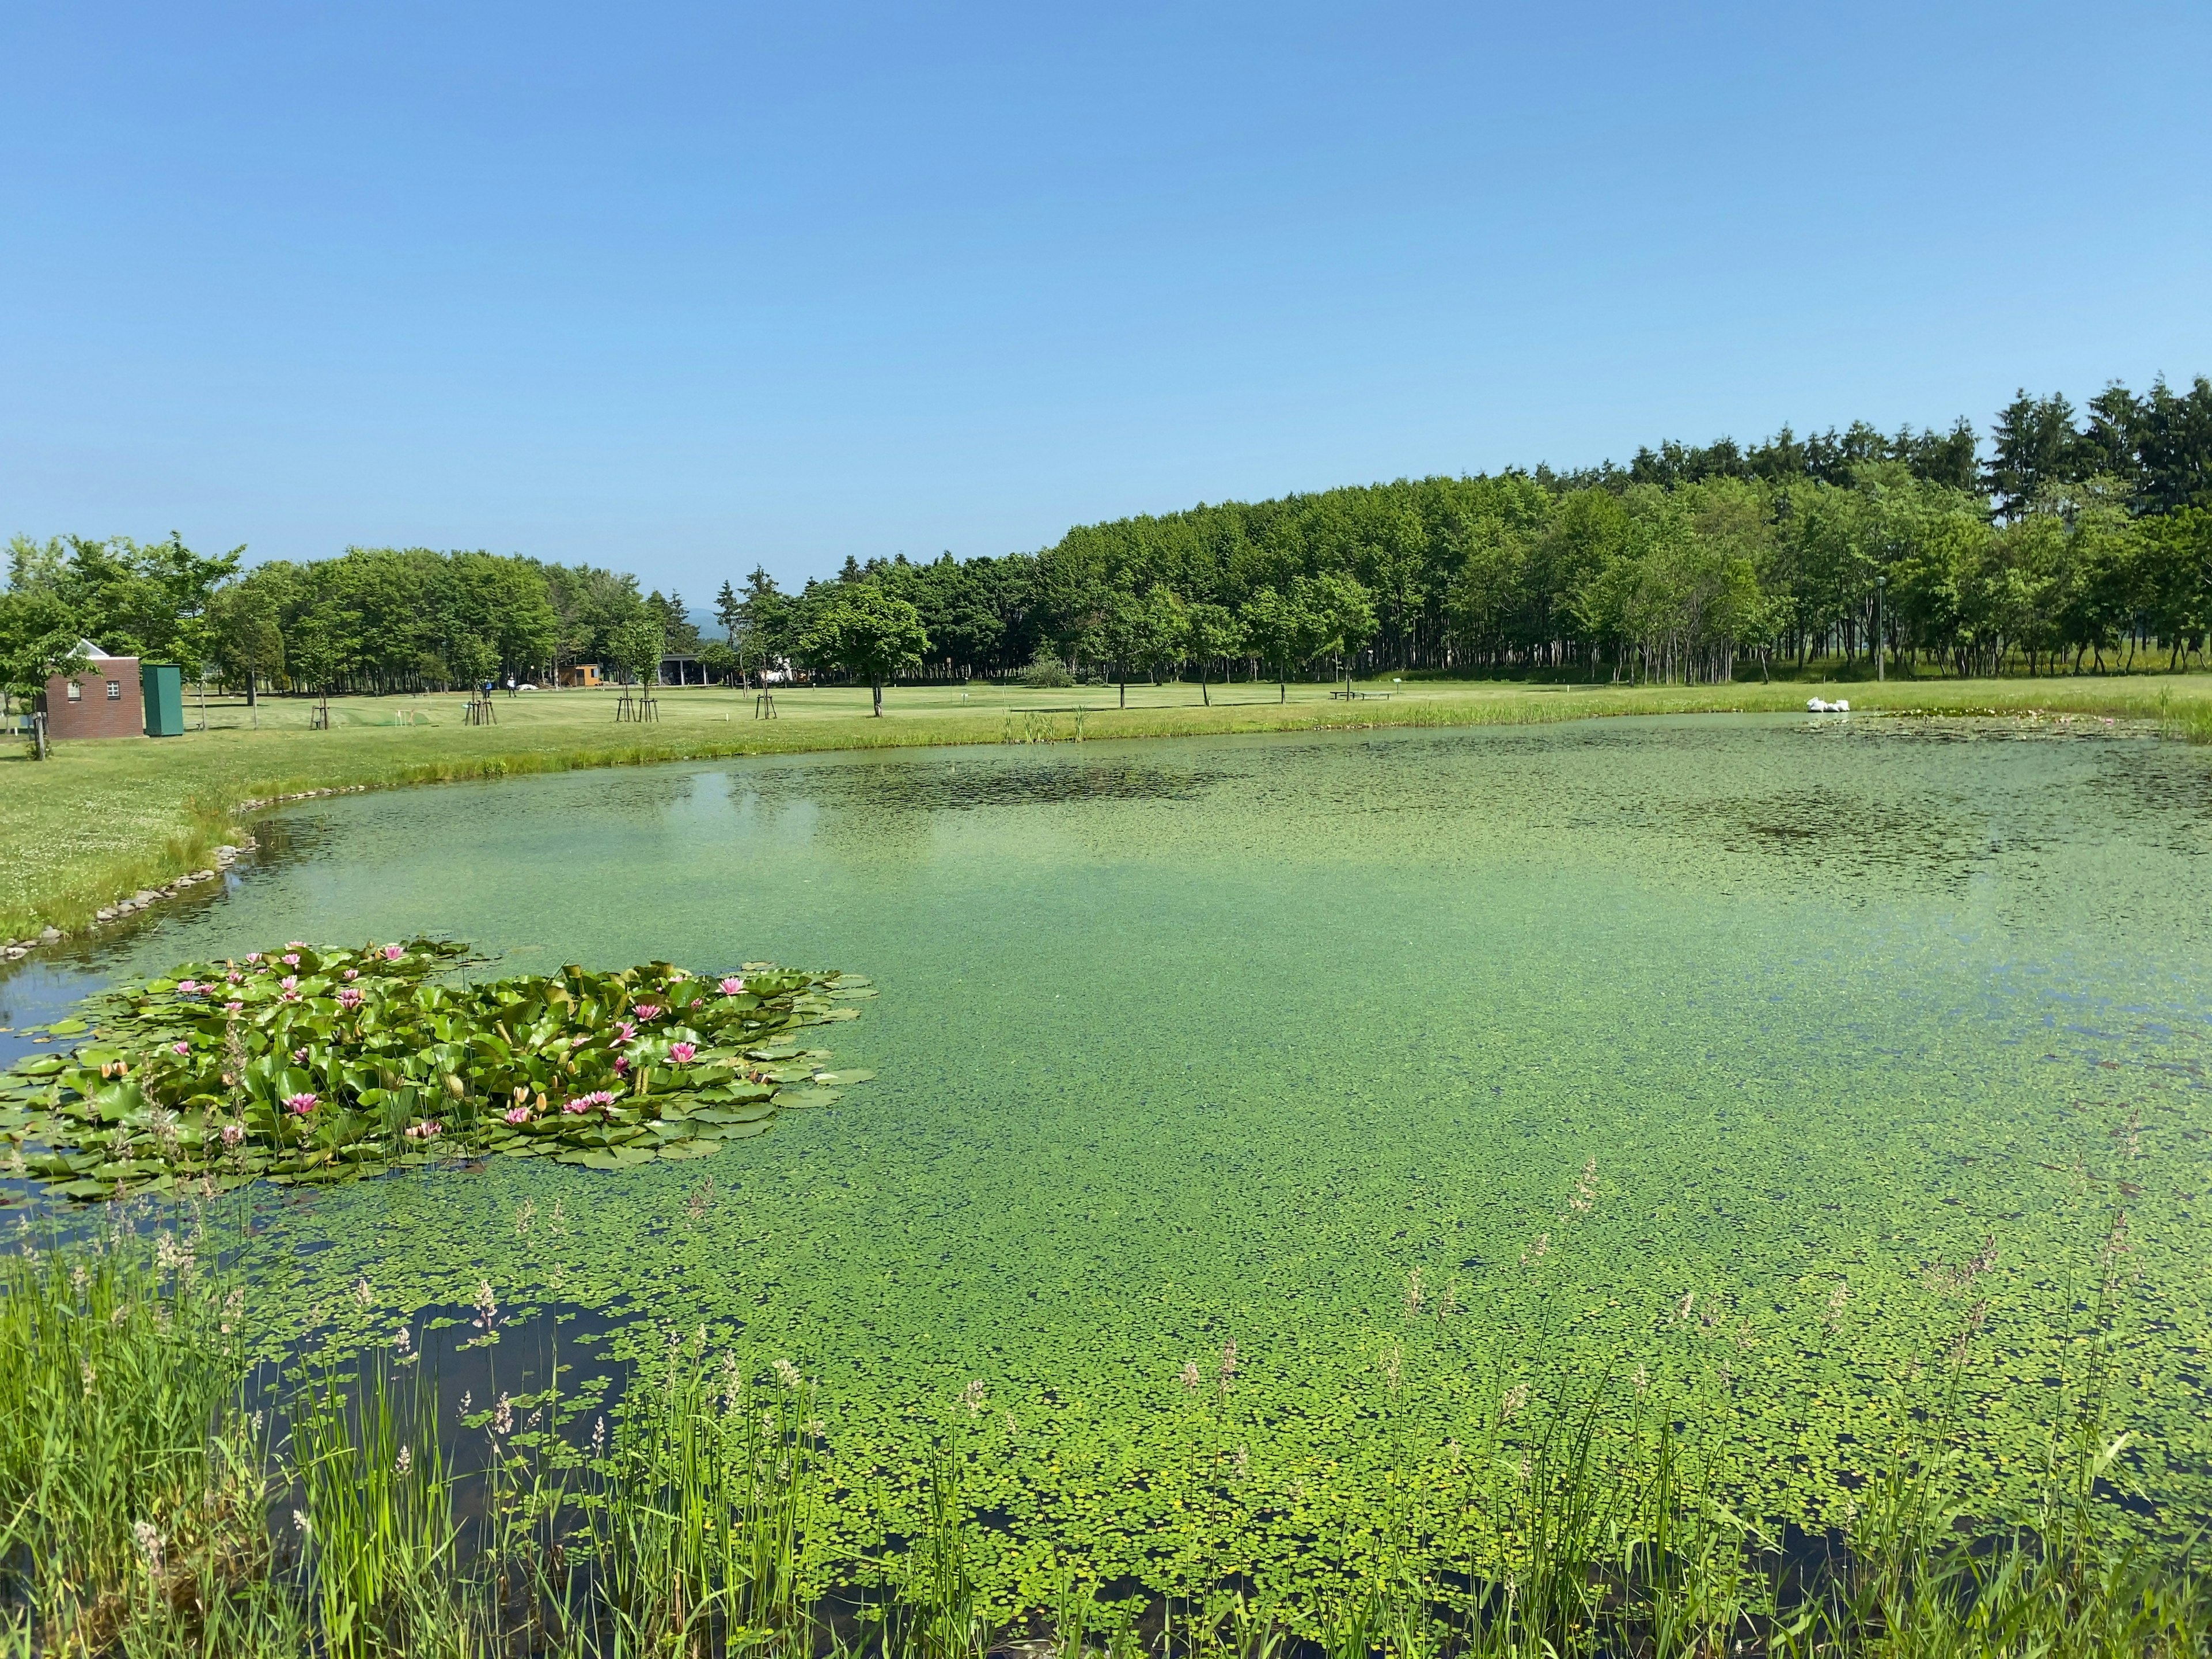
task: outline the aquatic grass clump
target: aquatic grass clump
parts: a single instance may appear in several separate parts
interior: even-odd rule
[[[871,1078],[866,1070],[824,1071],[830,1051],[800,1046],[802,1028],[857,1017],[851,1001],[875,994],[866,978],[753,963],[733,973],[701,976],[662,962],[605,973],[568,965],[558,973],[455,985],[433,976],[467,954],[460,944],[421,938],[351,950],[297,942],[222,963],[196,963],[90,998],[80,1014],[40,1029],[49,1037],[85,1038],[68,1053],[32,1055],[0,1079],[0,1138],[14,1143],[8,1168],[83,1200],[195,1184],[208,1194],[252,1181],[328,1182],[475,1152],[542,1157],[599,1170],[712,1155],[723,1141],[764,1133],[778,1111],[833,1103],[838,1086]]]
[[[2154,1553],[2125,1541],[2098,1489],[2112,1461],[2093,1391],[2057,1425],[2044,1504],[2007,1527],[1968,1522],[1954,1479],[1955,1377],[1976,1358],[1966,1342],[1932,1365],[1925,1408],[1874,1462],[1862,1509],[1823,1548],[1784,1559],[1769,1528],[1732,1514],[1666,1410],[1638,1408],[1617,1426],[1598,1403],[1632,1384],[1558,1375],[1498,1407],[1455,1490],[1407,1486],[1377,1522],[1381,1548],[1316,1536],[1326,1581],[1293,1596],[1249,1581],[1228,1517],[1171,1586],[1100,1581],[1074,1537],[1026,1540],[1030,1589],[987,1588],[984,1564],[1006,1540],[989,1496],[981,1383],[937,1406],[930,1445],[884,1458],[874,1477],[905,1493],[900,1520],[861,1563],[836,1554],[836,1511],[856,1499],[823,1459],[836,1410],[796,1364],[711,1352],[704,1331],[659,1341],[610,1419],[567,1411],[556,1389],[459,1414],[411,1361],[295,1370],[265,1432],[247,1395],[240,1295],[196,1231],[135,1235],[135,1205],[99,1237],[18,1254],[0,1267],[0,1653],[233,1656],[773,1656],[775,1659],[977,1659],[996,1650],[1182,1659],[1462,1659],[1621,1656],[2185,1656],[2212,1643],[2212,1598],[2188,1551]],[[1442,1542],[1451,1510],[1483,1510],[1504,1547],[1462,1556]],[[456,1456],[455,1445],[481,1432],[482,1456]],[[1395,1446],[1407,1425],[1376,1421]]]
[[[204,1236],[193,1231],[147,1243],[118,1236],[58,1249],[25,1248],[0,1258],[0,1605],[12,1601],[46,1633],[45,1650],[91,1653],[106,1650],[126,1628],[151,1620],[180,1631],[198,1628],[207,1607],[266,1571],[270,1550],[264,1522],[265,1448],[258,1424],[241,1409],[243,1291],[216,1272]]]

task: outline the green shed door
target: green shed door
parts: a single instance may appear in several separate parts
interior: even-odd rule
[[[185,728],[180,665],[172,664],[144,663],[140,666],[146,734],[154,738],[183,735]]]

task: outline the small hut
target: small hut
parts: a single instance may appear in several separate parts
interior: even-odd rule
[[[139,659],[109,656],[88,641],[81,641],[80,650],[90,659],[85,671],[73,677],[51,676],[41,700],[48,735],[54,739],[141,736],[146,732]]]

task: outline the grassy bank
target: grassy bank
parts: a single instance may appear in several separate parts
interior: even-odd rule
[[[1846,697],[1866,712],[2056,713],[2166,720],[2182,734],[2212,738],[2212,677],[2148,677],[1635,688],[1500,683],[1369,683],[1355,702],[1332,697],[1326,685],[1294,685],[1283,702],[1272,684],[1214,686],[1208,708],[1194,685],[1132,686],[1124,710],[1114,689],[893,689],[884,719],[869,719],[865,689],[782,692],[775,720],[756,719],[752,694],[703,687],[664,691],[655,724],[617,723],[612,692],[550,692],[495,700],[496,726],[465,726],[459,696],[336,700],[329,730],[310,730],[308,702],[270,701],[253,715],[233,702],[210,708],[207,730],[167,740],[118,739],[60,744],[45,763],[15,752],[0,758],[0,940],[32,935],[46,926],[76,933],[114,899],[207,865],[213,848],[233,837],[242,804],[319,790],[389,787],[607,766],[811,750],[1392,726],[1453,726],[1553,721],[1603,715],[1803,710],[1808,696]]]
[[[987,1592],[978,1567],[1002,1526],[963,1495],[980,1469],[967,1433],[981,1390],[918,1408],[940,1425],[925,1465],[879,1471],[908,1498],[904,1527],[861,1561],[823,1559],[817,1535],[842,1496],[817,1463],[836,1410],[784,1359],[712,1354],[676,1334],[610,1418],[568,1410],[555,1392],[451,1401],[404,1346],[338,1370],[303,1364],[267,1413],[245,1395],[248,1289],[222,1266],[242,1241],[177,1212],[167,1227],[0,1257],[0,1654],[261,1656],[648,1656],[982,1659],[991,1652],[1237,1659],[1476,1659],[1476,1656],[2197,1655],[2212,1638],[2212,1599],[2185,1553],[2152,1558],[2120,1541],[2099,1485],[2114,1455],[2089,1390],[2053,1436],[2042,1502],[2012,1522],[1962,1525],[1944,1485],[1959,1425],[1945,1383],[1978,1359],[1972,1323],[1931,1370],[1925,1413],[1901,1418],[1893,1445],[1873,1448],[1862,1504],[1844,1535],[1785,1555],[1775,1533],[1729,1511],[1660,1409],[1601,1431],[1591,1384],[1561,1376],[1546,1398],[1510,1395],[1487,1421],[1468,1425],[1467,1478],[1449,1489],[1409,1491],[1358,1539],[1316,1539],[1322,1593],[1281,1601],[1238,1576],[1237,1539],[1149,1583],[1097,1584],[1054,1538],[1028,1540],[1035,1595]],[[1473,1515],[1489,1543],[1477,1554],[1445,1559],[1437,1538]],[[1215,1448],[1213,1486],[1234,1481],[1240,1457]],[[487,1293],[474,1344],[501,1335]]]

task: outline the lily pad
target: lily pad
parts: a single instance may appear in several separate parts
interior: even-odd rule
[[[712,1126],[721,1126],[757,1121],[772,1116],[776,1109],[773,1103],[763,1102],[747,1106],[705,1110],[696,1115],[697,1122],[702,1129]]]
[[[459,943],[422,939],[354,948],[294,945],[234,960],[192,963],[98,995],[46,1030],[58,1037],[97,1033],[72,1056],[44,1053],[19,1061],[0,1083],[0,1139],[20,1142],[25,1171],[69,1197],[102,1198],[196,1182],[332,1182],[469,1156],[542,1157],[592,1170],[633,1168],[662,1157],[707,1157],[721,1140],[763,1133],[778,1109],[830,1104],[836,1094],[817,1084],[830,1052],[793,1040],[799,1027],[856,1013],[828,1000],[866,983],[836,973],[747,964],[744,994],[722,994],[720,977],[657,963],[609,972],[570,966],[555,973],[459,985],[439,976],[468,953]]]
[[[604,1149],[574,1149],[554,1155],[556,1162],[593,1169],[610,1170],[620,1167],[620,1163],[612,1152]]]

